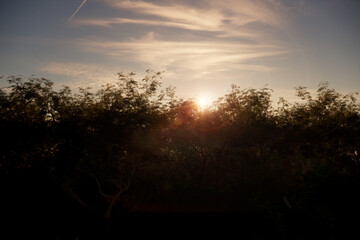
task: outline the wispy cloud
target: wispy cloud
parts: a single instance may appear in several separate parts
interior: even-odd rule
[[[134,24],[143,25],[162,26],[180,28],[192,30],[197,30],[216,31],[220,31],[221,29],[219,26],[215,25],[210,25],[205,27],[204,25],[199,24],[195,24],[188,22],[180,22],[172,21],[158,20],[140,19],[118,18],[106,18],[98,19],[100,18],[96,19],[84,19],[78,20],[74,23],[80,25],[89,25],[109,27],[110,25],[121,24]]]
[[[211,27],[221,25],[223,16],[219,11],[215,9],[202,9],[200,10],[193,7],[190,7],[183,4],[182,5],[176,2],[169,1],[167,5],[160,5],[148,2],[142,1],[132,1],[129,5],[129,1],[107,1],[111,6],[122,9],[126,9],[129,11],[137,12],[143,14],[150,15],[158,17],[180,23],[191,24],[204,27]]]
[[[60,76],[71,77],[72,81],[71,83],[71,87],[80,87],[85,85],[92,87],[97,87],[105,83],[114,82],[117,78],[116,72],[111,71],[107,68],[96,64],[90,64],[75,62],[51,62],[37,68],[38,70],[47,74],[51,74]]]
[[[249,60],[288,53],[288,50],[275,46],[269,45],[232,43],[221,41],[191,41],[180,42],[159,40],[155,39],[153,33],[149,33],[144,37],[138,40],[122,41],[110,41],[102,39],[77,39],[78,46],[88,51],[104,54],[117,58],[126,59],[159,69],[183,69],[183,71],[206,72],[210,73],[215,71],[246,70],[267,72],[276,70],[276,68],[267,66],[262,66],[248,63]]]
[[[116,25],[120,25],[129,24],[146,26],[161,27],[166,27],[176,29],[180,29],[198,31],[202,31],[211,32],[215,33],[215,37],[241,37],[253,40],[257,39],[264,34],[257,32],[250,28],[245,28],[240,31],[235,29],[247,24],[254,23],[254,20],[248,19],[243,19],[242,22],[236,22],[236,26],[232,27],[223,25],[210,25],[212,24],[206,25],[199,24],[183,21],[175,21],[148,19],[140,19],[118,18],[90,18],[86,19],[81,19],[74,21],[74,24],[79,26],[83,25],[103,27],[110,27]]]
[[[88,0],[84,0],[81,4],[73,14],[68,20],[70,22],[77,13],[83,6],[87,1]]]
[[[132,1],[132,2],[120,0],[104,0],[108,5],[114,8],[124,9],[143,15],[152,16],[165,21],[180,24],[190,24],[194,26],[198,29],[207,30],[217,29],[226,31],[230,28],[236,28],[252,22],[257,22],[268,26],[279,27],[286,25],[281,13],[285,8],[279,1],[273,0],[256,1],[248,0],[199,0],[195,3],[187,4],[188,1],[176,1],[172,0],[162,1],[162,4],[142,1]]]
[[[255,60],[291,52],[281,39],[277,38],[274,33],[286,27],[287,23],[283,15],[287,8],[279,0],[265,0],[261,1],[243,0],[197,0],[196,2],[189,0],[176,1],[172,0],[145,1],[141,0],[100,0],[113,9],[118,9],[120,14],[125,12],[128,14],[119,16],[78,19],[73,21],[74,26],[80,26],[84,25],[101,27],[105,30],[113,31],[125,25],[135,25],[131,32],[138,30],[136,36],[143,35],[144,37],[136,38],[125,31],[118,40],[111,37],[93,37],[77,39],[74,43],[80,48],[89,52],[104,54],[115,59],[125,59],[149,68],[160,69],[172,72],[190,72],[195,76],[205,76],[215,72],[236,71],[246,71],[269,72],[279,70],[277,66],[270,66]],[[179,38],[173,37],[175,33]],[[184,32],[189,34],[180,34]]]

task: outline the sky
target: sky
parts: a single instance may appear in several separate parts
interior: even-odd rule
[[[294,97],[294,88],[300,86],[316,89],[320,82],[327,81],[330,87],[342,92],[360,91],[360,0],[163,0],[1,0],[0,7],[0,76],[5,76],[0,81],[0,86],[6,86],[6,76],[17,75],[42,77],[54,80],[55,88],[67,85],[74,89],[78,87],[91,87],[96,90],[103,84],[117,82],[117,72],[135,72],[141,79],[147,69],[162,71],[163,87],[174,85],[178,96],[188,98],[205,96],[214,99],[229,92],[233,83],[243,88],[257,88],[268,87],[274,90],[274,97],[282,96],[290,100]]]

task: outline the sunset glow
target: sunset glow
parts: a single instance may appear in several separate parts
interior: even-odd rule
[[[183,98],[195,96],[199,88],[203,92],[203,85],[217,98],[228,92],[233,84],[246,88],[258,88],[266,85],[273,90],[276,97],[286,97],[293,96],[294,87],[302,85],[315,90],[320,81],[328,81],[332,87],[349,92],[360,89],[360,65],[359,31],[360,17],[360,2],[355,0],[344,1],[276,0],[196,0],[81,0],[63,1],[49,0],[25,1],[13,0],[2,4],[0,11],[0,27],[1,31],[0,44],[0,76],[21,75],[45,77],[54,81],[56,86],[68,85],[72,90],[81,87],[90,87],[97,89],[104,84],[117,82],[117,72],[128,72],[143,73],[148,69],[164,72],[162,79],[169,85],[176,86],[178,96]],[[199,106],[209,105],[208,100],[200,100]],[[7,82],[2,80],[0,86],[4,86]]]
[[[212,102],[212,100],[207,96],[201,96],[197,98],[196,97],[196,102],[200,109],[203,110],[211,106]]]

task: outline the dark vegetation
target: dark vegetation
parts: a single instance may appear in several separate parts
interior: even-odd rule
[[[9,226],[17,226],[17,232],[36,233],[50,231],[49,239],[82,239],[96,237],[103,239],[112,234],[120,235],[129,228],[135,233],[150,225],[154,232],[170,228],[178,236],[177,227],[188,224],[184,229],[199,229],[201,221],[208,223],[203,233],[211,233],[222,224],[242,235],[245,229],[251,229],[254,239],[308,239],[309,235],[321,239],[341,239],[358,228],[359,203],[360,108],[355,95],[342,95],[322,82],[313,98],[304,86],[297,88],[297,96],[301,99],[300,103],[291,104],[281,98],[276,108],[271,105],[271,89],[244,89],[234,86],[229,93],[215,103],[211,109],[200,111],[193,101],[175,98],[173,89],[167,88],[161,91],[160,82],[161,74],[150,72],[144,79],[137,81],[134,74],[119,74],[118,84],[105,86],[95,93],[83,88],[75,95],[67,86],[58,91],[53,90],[51,81],[41,78],[8,77],[9,87],[0,91],[0,158],[1,216]]]

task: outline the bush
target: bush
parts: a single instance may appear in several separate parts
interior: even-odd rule
[[[336,227],[343,227],[345,215],[341,210],[345,207],[350,215],[359,213],[355,193],[359,186],[360,118],[356,95],[343,95],[328,87],[327,83],[320,83],[316,99],[303,87],[297,88],[297,95],[304,101],[292,105],[281,98],[277,109],[271,105],[271,89],[242,89],[233,85],[231,92],[218,100],[213,108],[201,111],[192,100],[177,99],[172,88],[161,89],[161,74],[148,71],[148,76],[138,81],[134,73],[126,74],[120,73],[118,83],[104,86],[94,94],[90,89],[80,89],[78,94],[72,94],[68,87],[55,91],[50,80],[39,78],[8,77],[10,85],[6,91],[0,90],[0,121],[1,131],[0,172],[7,199],[5,203],[13,208],[25,209],[20,205],[29,206],[21,201],[11,204],[11,192],[18,191],[33,195],[31,201],[37,205],[39,212],[47,212],[40,206],[58,205],[78,216],[94,216],[109,223],[129,212],[193,212],[266,212],[283,232],[300,223],[290,221],[293,215],[301,215],[305,219],[315,218],[320,224],[322,230],[335,231]]]

